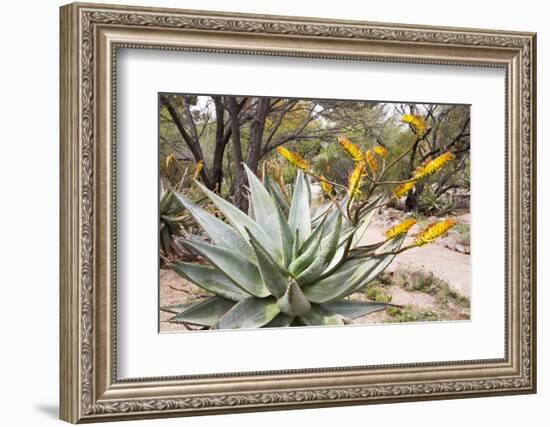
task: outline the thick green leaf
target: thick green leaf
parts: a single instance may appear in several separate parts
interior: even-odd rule
[[[331,274],[321,279],[309,284],[303,288],[304,293],[312,302],[320,302],[324,298],[330,298],[333,294],[336,295],[339,291],[341,286],[352,277],[355,272],[361,265],[365,263],[365,260],[361,259],[351,259],[346,261]]]
[[[333,206],[333,201],[329,201],[322,204],[312,213],[311,218],[311,223],[316,226],[324,217],[331,209]]]
[[[308,198],[309,207],[312,203],[312,194],[311,185],[308,178],[307,179],[307,175],[303,174],[305,181],[304,181],[306,186]],[[298,171],[298,173],[303,173],[300,171]]]
[[[162,212],[166,212],[170,205],[172,201],[172,195],[171,191],[163,191],[161,197],[160,196],[159,206],[159,210],[162,214]]]
[[[338,248],[340,243],[340,239],[342,231],[343,218],[341,212],[337,211],[336,223],[335,221],[333,232],[323,239],[322,245],[327,245],[328,249],[325,262],[328,264],[332,261]]]
[[[175,196],[180,202],[193,216],[206,232],[213,242],[228,249],[235,250],[247,257],[252,257],[253,253],[246,240],[232,227],[196,205],[187,198],[181,194],[174,192]]]
[[[306,313],[311,309],[311,305],[307,299],[302,292],[296,281],[292,281],[288,286],[286,293],[277,301],[278,306],[282,312],[290,316],[299,316]]]
[[[320,233],[324,232],[327,229],[324,227],[327,222],[328,217],[329,218],[328,212],[322,219],[318,226],[314,229],[310,235],[301,245],[299,252],[301,254],[308,250],[309,247],[316,244],[318,238]]]
[[[257,262],[262,280],[265,285],[272,295],[276,296],[278,298],[284,295],[288,286],[289,273],[275,260],[268,253],[255,238],[250,232],[249,234],[249,238],[255,253]]]
[[[175,314],[181,313],[200,303],[205,301],[210,298],[200,298],[202,299],[197,299],[195,300],[177,304],[164,306],[160,307],[160,310],[163,311]]]
[[[295,182],[292,201],[290,209],[288,222],[291,230],[294,234],[299,229],[299,235],[300,243],[305,242],[311,233],[310,207],[309,198],[309,193],[307,179],[301,171],[299,171]]]
[[[166,227],[162,228],[160,232],[160,239],[165,252],[169,252],[172,244],[170,228],[167,225]]]
[[[354,319],[378,311],[382,310],[391,305],[379,302],[367,301],[343,300],[339,300],[326,303],[320,305],[330,311],[341,315],[350,319]]]
[[[299,231],[298,228],[294,234],[293,245],[292,254],[292,258],[290,259],[295,259],[299,256],[300,248],[300,244]]]
[[[323,230],[322,228],[314,242],[307,247],[306,251],[292,261],[289,267],[290,272],[295,276],[299,274],[303,271],[314,261],[315,257],[319,254],[320,248],[321,243],[323,238]]]
[[[234,302],[218,297],[213,297],[194,305],[188,309],[178,314],[169,321],[179,323],[188,323],[198,325],[211,327],[215,325],[223,315],[229,311],[235,304]]]
[[[261,327],[267,324],[277,316],[280,312],[275,298],[267,298],[261,299],[252,297],[241,301],[238,303],[222,317],[219,320],[215,327],[217,329],[257,328]]]
[[[366,257],[378,248],[382,246],[386,242],[381,242],[379,243],[374,243],[376,244],[358,246],[353,249],[349,253],[351,257]]]
[[[344,320],[341,316],[330,311],[326,309],[319,305],[312,304],[310,311],[299,317],[306,326],[338,325],[344,325]]]
[[[344,255],[348,240],[352,239],[353,234],[357,228],[355,227],[351,227],[341,232],[337,248],[328,265],[324,270],[323,275],[331,271],[341,262]],[[345,227],[342,225],[342,229]]]
[[[359,279],[354,287],[350,289],[344,294],[341,296],[346,296],[361,289],[372,281],[382,272],[388,267],[395,257],[395,255],[391,254],[384,256],[374,258],[379,261],[376,264],[373,269],[369,270],[364,276]],[[382,247],[382,251],[388,251],[398,249],[406,238],[406,235],[395,239],[386,245]]]
[[[355,248],[360,241],[372,219],[375,212],[376,211],[372,210],[364,215],[356,226],[350,226],[346,220],[347,226],[343,223],[338,246],[329,264],[325,269],[323,273],[324,274],[333,270],[335,266],[341,262],[349,239],[353,239],[350,245],[350,249]]]
[[[283,256],[283,266],[288,267],[293,257],[293,250],[294,242],[295,238],[288,224],[287,220],[279,206],[277,206],[278,218],[280,227],[282,244]]]
[[[271,321],[262,327],[266,328],[289,327],[292,323],[294,319],[294,317],[286,315],[287,314],[281,313],[280,313]]]
[[[279,217],[276,205],[272,197],[254,173],[249,168],[245,163],[244,166],[248,179],[251,196],[251,204],[256,223],[265,230],[269,230],[269,233],[278,248],[278,253],[282,253],[281,230],[280,231]]]
[[[389,265],[395,256],[391,254],[386,256],[367,258],[369,259],[355,259],[347,261],[333,274],[304,288],[304,293],[310,302],[319,303],[325,303],[348,295],[356,291],[371,281]],[[399,249],[405,238],[405,235],[390,242],[381,248],[381,252],[391,251]]]
[[[197,181],[196,183],[204,193],[224,215],[227,219],[240,234],[243,238],[247,239],[246,228],[250,229],[254,235],[271,254],[276,258],[282,257],[280,249],[276,242],[261,226],[239,209],[224,199],[208,189],[204,185]]]
[[[338,211],[336,218],[336,222],[333,226],[333,230],[327,237],[322,239],[319,248],[318,253],[311,264],[296,277],[296,279],[300,284],[305,285],[310,283],[316,279],[323,271],[326,265],[331,259],[337,249],[338,242],[340,234],[342,219],[341,215]],[[330,222],[331,226],[334,222]],[[327,229],[329,223],[327,223]]]
[[[386,198],[386,193],[382,193],[377,196],[376,196],[367,204],[365,208],[362,209],[362,215],[369,212],[369,211],[374,209],[375,207],[380,205],[380,203],[385,196]]]
[[[282,191],[280,187],[269,178],[267,174],[265,174],[264,179],[264,185],[267,188],[281,210],[285,215],[285,219],[290,209],[290,205]]]
[[[374,216],[376,209],[372,209],[365,213],[362,217],[359,222],[356,230],[353,235],[351,247],[352,249],[357,246],[357,245],[363,237]]]
[[[185,240],[181,242],[185,247],[203,257],[213,266],[220,270],[242,288],[252,295],[259,297],[264,297],[270,295],[269,291],[264,284],[257,266],[234,251],[217,246],[198,241]]]
[[[172,265],[173,270],[191,282],[204,289],[217,295],[232,301],[239,301],[250,296],[250,294],[246,292],[238,286],[219,270],[214,268],[194,263],[187,263],[179,261],[175,261]]]

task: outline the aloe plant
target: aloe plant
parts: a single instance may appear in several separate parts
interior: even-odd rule
[[[178,246],[176,240],[179,237],[183,237],[186,227],[193,223],[193,218],[177,199],[172,191],[161,186],[161,194],[159,203],[160,225],[159,229],[160,243],[160,251],[162,256],[167,259],[173,258],[177,254],[179,254]]]
[[[178,240],[182,238],[194,223],[193,217],[174,195],[174,190],[178,191],[182,191],[192,185],[192,180],[197,177],[201,163],[194,166],[194,171],[191,175],[189,168],[182,168],[171,154],[166,159],[160,166],[162,177],[160,181],[159,218],[160,256],[165,260],[183,256],[182,249],[178,244]]]
[[[171,265],[177,273],[214,295],[195,303],[163,307],[164,310],[175,314],[171,321],[194,324],[214,329],[272,327],[303,325],[341,325],[353,319],[385,308],[387,304],[378,302],[349,300],[344,298],[376,278],[389,264],[394,256],[393,252],[401,247],[404,237],[400,236],[380,244],[380,250],[390,254],[370,257],[357,256],[357,245],[376,209],[365,209],[358,224],[352,225],[345,217],[336,203],[326,209],[316,227],[312,224],[315,215],[310,214],[310,200],[307,179],[300,171],[297,176],[287,218],[277,200],[247,167],[253,218],[249,216],[198,182],[199,187],[225,217],[228,223],[217,218],[196,205],[180,193],[173,191],[174,196],[194,217],[213,242],[187,239],[181,242],[184,246],[207,261],[208,265],[176,261]]]

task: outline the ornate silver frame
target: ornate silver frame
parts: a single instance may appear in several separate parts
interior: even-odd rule
[[[431,27],[275,16],[251,15],[91,4],[73,4],[61,7],[61,40],[60,123],[61,149],[60,348],[61,418],[71,423],[136,418],[145,418],[451,398],[536,392],[535,298],[536,294],[535,71],[536,35],[531,33]],[[114,158],[116,48],[142,48],[305,57],[499,67],[506,69],[506,206],[506,338],[504,359],[360,367],[260,372],[169,378],[116,379],[116,258]]]

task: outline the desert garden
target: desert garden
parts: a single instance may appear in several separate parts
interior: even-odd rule
[[[160,216],[159,233],[160,281],[160,332],[212,329],[363,324],[468,320],[470,315],[470,220],[469,209],[470,125],[469,106],[299,99],[161,94],[159,116]]]

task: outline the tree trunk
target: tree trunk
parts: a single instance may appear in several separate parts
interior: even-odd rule
[[[407,195],[405,202],[405,208],[407,212],[411,212],[419,210],[418,209],[418,203],[421,195],[424,189],[424,185],[422,184],[418,184],[418,182],[414,190],[409,192]]]
[[[203,161],[203,167],[200,174],[203,182],[209,189],[213,189],[213,185],[211,179],[207,166],[204,162],[204,158],[200,144],[200,142],[189,134],[185,128],[183,120],[168,96],[161,96],[161,102],[167,109],[172,119],[184,141],[191,152],[196,162]],[[183,104],[185,109],[185,101],[182,100]]]
[[[230,136],[231,128],[227,130],[225,129],[224,114],[224,108],[220,98],[218,97],[213,97],[216,114],[216,125],[215,146],[213,158],[212,171],[211,178],[214,191],[220,192],[223,179],[223,159],[226,146]]]
[[[239,108],[235,97],[226,97],[226,102],[229,113],[229,116],[233,146],[233,154],[235,159],[236,171],[235,179],[233,183],[232,194],[233,203],[242,210],[246,211],[248,204],[247,200],[244,194],[244,184],[246,183],[245,172],[243,166],[242,146],[241,141],[240,127],[238,115],[239,115]]]
[[[251,125],[248,149],[248,153],[247,164],[252,171],[256,173],[258,166],[261,156],[262,148],[262,141],[265,127],[265,123],[271,102],[271,98],[262,98],[258,100],[255,116]]]

